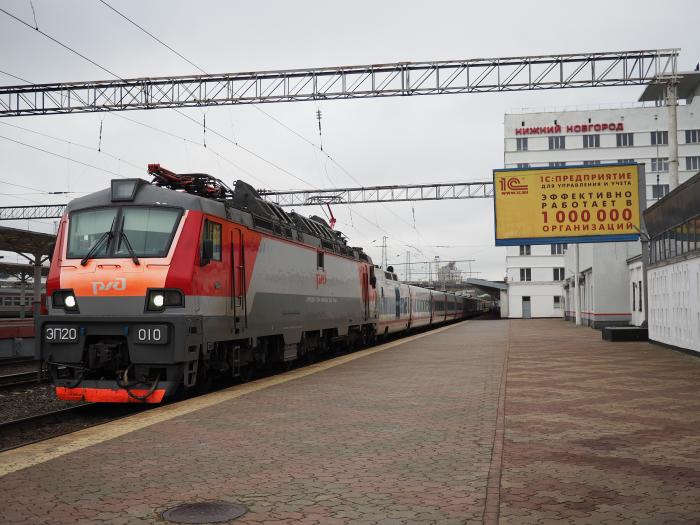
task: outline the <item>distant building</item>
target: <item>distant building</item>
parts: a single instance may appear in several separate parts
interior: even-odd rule
[[[455,262],[450,262],[443,266],[438,268],[437,273],[437,281],[442,283],[453,282],[462,280],[462,271],[458,269]]]
[[[669,192],[668,169],[669,148],[668,125],[668,107],[648,102],[616,107],[546,111],[525,111],[504,115],[504,164],[505,168],[555,167],[605,164],[631,161],[645,164],[647,202],[654,202]],[[644,305],[639,290],[641,271],[641,244],[634,243],[603,243],[579,245],[581,278],[581,310],[584,323],[597,327],[620,324],[641,324],[644,319]],[[513,286],[509,295],[510,317],[520,317],[525,297],[530,297],[531,316],[536,317],[533,295],[550,293],[548,301],[540,297],[539,303],[555,303],[557,295],[563,294],[563,312],[568,319],[574,316],[573,286],[574,260],[572,250],[564,257],[545,253],[549,247],[530,247],[538,253],[537,267],[541,270],[531,274],[529,282],[523,283],[521,268],[528,266],[529,261],[519,256],[519,247],[508,248],[506,262],[509,283]],[[687,101],[677,107],[679,171],[679,181],[684,182],[700,169],[700,73],[685,73],[678,98]],[[564,267],[564,291],[555,292],[549,273],[541,269],[548,268],[551,273],[558,267]],[[645,97],[654,90],[649,87],[645,92]],[[546,316],[553,312],[539,309]]]
[[[507,306],[502,306],[501,312],[504,317],[519,318],[552,317],[562,317],[564,310],[561,282],[565,277],[564,254],[567,244],[553,244],[551,245],[531,245],[511,246],[507,247],[506,258],[506,277],[508,285],[507,300]]]

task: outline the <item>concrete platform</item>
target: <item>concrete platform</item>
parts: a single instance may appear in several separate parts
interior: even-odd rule
[[[179,503],[216,500],[246,504],[251,511],[233,523],[399,524],[428,523],[689,523],[700,515],[700,359],[646,343],[601,342],[598,332],[555,320],[471,321],[156,410],[0,455],[0,523],[164,523],[159,514]]]

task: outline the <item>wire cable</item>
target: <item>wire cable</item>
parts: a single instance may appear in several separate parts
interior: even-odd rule
[[[5,75],[16,79],[26,83],[34,85],[32,84],[35,84],[25,79],[18,76],[12,74],[3,70],[0,70],[0,74],[4,74]]]
[[[26,132],[30,133],[61,142],[74,146],[80,147],[91,151],[95,151],[101,153],[138,170],[139,172],[143,173],[143,169],[132,163],[107,152],[103,149],[96,150],[94,147],[79,143],[57,137],[27,128],[2,121],[0,121],[0,124],[25,131]]]
[[[1,12],[31,29],[39,33],[72,53],[80,57],[94,65],[100,69],[117,78],[123,81],[124,79],[114,73],[76,50],[58,40],[50,35],[35,27],[16,16],[1,7],[0,12]]]
[[[39,147],[28,144],[24,142],[0,135],[0,139],[6,140],[53,156],[58,157],[83,166],[92,168],[109,174],[114,175],[120,178],[125,178],[124,176],[110,170],[105,169],[97,166],[74,159]]]

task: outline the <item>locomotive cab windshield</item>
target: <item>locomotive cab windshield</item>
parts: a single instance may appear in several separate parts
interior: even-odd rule
[[[137,265],[137,257],[154,258],[166,256],[182,213],[181,209],[161,207],[125,206],[83,210],[73,212],[70,217],[70,225],[68,235],[67,257],[75,259],[92,258],[132,258]]]

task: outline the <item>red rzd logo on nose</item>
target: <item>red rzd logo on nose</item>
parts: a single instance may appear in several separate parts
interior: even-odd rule
[[[520,179],[517,177],[509,177],[506,179],[502,179],[499,181],[500,185],[500,189],[502,194],[528,194],[528,186],[521,183]]]
[[[93,295],[96,295],[100,292],[104,292],[112,290],[117,291],[122,291],[126,289],[126,278],[117,278],[112,281],[105,282],[101,281],[91,282]]]

